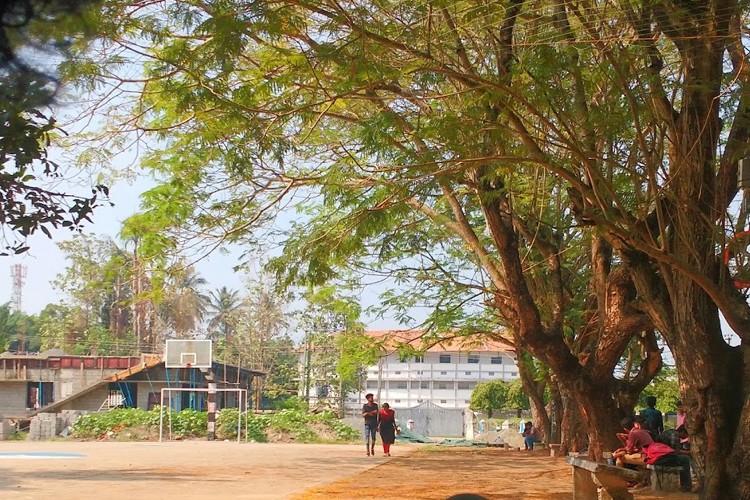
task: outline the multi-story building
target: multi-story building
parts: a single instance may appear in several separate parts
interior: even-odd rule
[[[361,391],[347,396],[347,407],[360,408],[366,393],[372,392],[380,403],[387,402],[395,409],[413,407],[429,401],[438,406],[446,408],[468,408],[473,390],[478,382],[499,379],[508,381],[518,377],[518,369],[514,355],[506,346],[497,342],[465,343],[455,340],[434,345],[419,355],[404,357],[395,351],[381,357],[377,365],[369,367]],[[421,332],[393,332],[371,331],[367,334],[376,337],[390,337],[395,342],[406,342],[416,347]]]
[[[425,350],[422,349],[422,331],[390,331],[366,331],[367,335],[382,342],[386,350],[376,365],[367,367],[360,384],[360,391],[346,394],[345,405],[347,409],[360,409],[365,400],[365,394],[374,393],[379,403],[387,402],[395,409],[410,408],[429,402],[444,408],[468,409],[472,392],[478,382],[500,379],[508,381],[519,377],[514,352],[502,343],[491,341],[476,342],[453,339],[435,344]],[[320,396],[332,397],[328,391],[316,386],[315,381],[311,380],[310,400],[313,405]],[[396,346],[407,344],[422,352],[418,355],[402,356]]]

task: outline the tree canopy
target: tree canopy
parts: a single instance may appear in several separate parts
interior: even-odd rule
[[[584,412],[594,457],[614,438],[613,408],[626,413],[662,363],[655,333],[658,329],[672,350],[691,414],[691,435],[707,475],[710,496],[739,498],[750,493],[750,484],[738,475],[748,464],[750,392],[730,390],[744,355],[723,342],[718,311],[745,343],[750,337],[750,308],[720,258],[725,241],[745,222],[745,214],[733,208],[737,162],[746,152],[748,138],[746,4],[727,0],[596,3],[540,1],[471,1],[414,3],[395,0],[162,3],[143,10],[138,2],[111,2],[97,21],[120,58],[94,60],[69,68],[68,76],[121,85],[116,71],[128,53],[144,63],[145,72],[127,120],[111,124],[115,132],[153,133],[161,145],[144,162],[163,182],[144,197],[144,211],[151,222],[148,247],[169,249],[198,237],[250,245],[258,243],[264,223],[286,207],[298,208],[304,218],[283,236],[283,252],[272,265],[287,285],[318,285],[364,273],[400,284],[402,293],[386,292],[381,301],[399,311],[427,303],[434,311],[426,323],[433,328],[503,337],[538,358],[553,371],[563,398]],[[635,338],[644,356],[635,377],[617,378],[615,367]]]
[[[85,223],[90,222],[93,211],[108,194],[108,187],[102,184],[92,183],[90,189],[81,191],[71,185],[66,188],[60,186],[62,180],[69,176],[67,169],[49,156],[48,152],[55,135],[63,133],[46,107],[52,104],[60,84],[56,76],[48,72],[49,68],[36,67],[37,58],[29,58],[29,53],[50,53],[56,57],[66,58],[71,55],[65,50],[71,37],[82,37],[85,31],[84,12],[93,2],[85,0],[12,0],[0,4],[0,229],[4,243],[0,251],[0,255],[17,254],[28,250],[27,237],[39,231],[50,237],[53,228],[62,228],[78,231]]]

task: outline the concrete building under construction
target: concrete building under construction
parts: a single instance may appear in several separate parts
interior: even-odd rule
[[[207,388],[207,369],[195,368],[167,368],[161,355],[144,354],[139,357],[125,356],[76,356],[53,350],[38,354],[0,354],[0,418],[17,421],[28,419],[40,413],[58,413],[69,410],[88,411],[99,411],[116,407],[127,407],[147,410],[160,403],[161,388]],[[264,373],[232,365],[214,362],[210,368],[219,389],[243,389],[247,391],[250,407],[258,400],[257,394],[261,386],[260,380]],[[206,392],[171,392],[171,401],[162,402],[178,411],[185,408],[206,410]],[[237,392],[220,392],[217,396],[217,409],[238,406]]]

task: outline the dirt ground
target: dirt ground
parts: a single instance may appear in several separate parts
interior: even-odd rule
[[[464,493],[478,494],[488,499],[525,499],[530,500],[573,499],[571,467],[561,458],[550,458],[546,449],[532,452],[518,451],[508,451],[498,448],[462,448],[427,446],[403,456],[395,456],[390,460],[376,467],[330,484],[314,488],[294,497],[294,500],[346,499],[371,500],[387,498],[415,500],[444,500],[453,495]],[[671,493],[655,495],[649,491],[635,490],[634,495],[637,500],[674,499],[698,499],[696,494]]]
[[[193,441],[177,442],[0,442],[0,498],[7,499],[183,499],[213,498],[310,500],[315,499],[445,499],[457,493],[478,493],[489,499],[519,498],[524,499],[572,499],[572,482],[570,469],[562,459],[551,459],[544,451],[532,452],[507,451],[496,448],[460,448],[396,444],[389,459],[379,452],[374,458],[366,456],[362,445],[329,445],[277,444]],[[641,500],[663,498],[640,492],[635,497]],[[695,499],[697,495],[673,494],[668,498]]]

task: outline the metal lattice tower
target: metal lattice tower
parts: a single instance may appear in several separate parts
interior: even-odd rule
[[[27,267],[22,264],[11,264],[12,289],[11,306],[14,311],[22,312],[22,291],[27,274]]]

